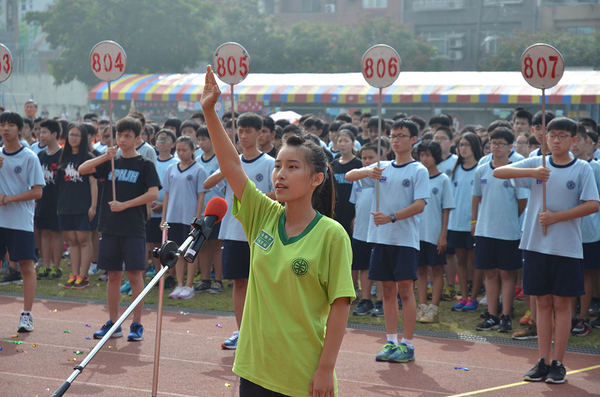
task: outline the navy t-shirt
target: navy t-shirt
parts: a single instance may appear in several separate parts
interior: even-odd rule
[[[99,231],[111,235],[126,237],[146,237],[147,208],[145,204],[118,212],[112,212],[108,203],[113,200],[111,162],[107,161],[96,168],[95,178],[106,180],[103,190],[99,223]],[[120,202],[125,202],[136,198],[146,193],[150,188],[155,186],[161,188],[160,180],[153,162],[141,155],[131,158],[124,158],[119,155],[114,159],[115,169],[116,200]]]

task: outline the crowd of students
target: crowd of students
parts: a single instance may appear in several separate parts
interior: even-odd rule
[[[426,120],[400,113],[381,121],[382,137],[378,138],[379,119],[368,113],[339,114],[330,124],[308,113],[295,124],[250,113],[223,116],[217,126],[210,102],[185,121],[173,118],[159,125],[135,110],[112,128],[95,114],[84,115],[84,123],[35,118],[34,102],[27,102],[24,117],[8,110],[0,115],[3,148],[0,157],[0,254],[8,263],[2,282],[23,281],[25,300],[18,331],[33,332],[32,306],[37,278],[60,278],[64,243],[68,244],[71,269],[64,288],[83,289],[89,286],[91,274],[106,280],[109,319],[93,337],[102,338],[117,319],[120,293],[140,294],[144,286],[144,276],[153,276],[158,263],[148,253],[162,243],[162,226],[167,222],[169,239],[181,244],[189,233],[191,220],[202,217],[206,202],[216,196],[224,197],[231,209],[215,228],[194,264],[180,260],[165,281],[171,299],[190,299],[199,293],[222,293],[224,280],[233,280],[233,299],[237,328],[221,348],[237,349],[241,330],[261,332],[245,320],[245,307],[260,312],[258,288],[268,288],[256,279],[255,244],[266,251],[279,238],[283,246],[297,241],[315,225],[310,222],[288,238],[290,220],[292,201],[284,195],[289,186],[275,177],[284,166],[277,153],[289,145],[302,148],[327,160],[326,169],[314,173],[323,177],[311,190],[312,206],[319,215],[332,213],[351,244],[351,258],[343,255],[346,248],[340,245],[339,260],[351,264],[353,291],[348,295],[343,263],[335,287],[335,299],[352,295],[353,314],[385,317],[387,343],[376,356],[377,361],[406,362],[415,359],[413,340],[415,324],[440,322],[440,301],[455,301],[452,311],[475,312],[483,302],[488,307],[472,325],[479,331],[513,332],[513,339],[539,339],[540,362],[523,377],[531,381],[565,382],[567,373],[562,363],[569,335],[584,336],[600,326],[600,317],[591,322],[592,304],[600,295],[600,217],[597,213],[600,178],[598,127],[593,119],[573,120],[516,108],[509,120],[495,120],[487,126],[468,125],[456,132],[450,115],[438,114]],[[258,197],[247,197],[246,181],[235,174],[246,176],[249,184],[274,202],[286,203],[284,235],[274,236],[256,226],[256,219],[239,203],[248,200],[262,208]],[[513,299],[524,299],[528,310],[520,320],[523,329],[513,330]],[[141,305],[134,313],[128,340],[143,339]],[[335,194],[315,202],[312,190],[324,186],[330,172]],[[223,161],[223,138],[218,129],[234,144],[240,159]],[[298,260],[292,267],[297,276],[307,269],[307,260]],[[400,342],[397,334],[398,308],[402,309],[403,333]],[[257,350],[240,342],[246,352]],[[255,383],[270,386],[260,376]],[[251,371],[239,363],[240,373]],[[120,327],[112,337],[123,336]],[[39,257],[37,277],[34,260]],[[122,284],[123,270],[128,281]]]

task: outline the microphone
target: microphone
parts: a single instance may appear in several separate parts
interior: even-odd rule
[[[213,197],[208,203],[204,211],[205,217],[200,222],[200,226],[198,227],[199,233],[198,237],[193,241],[183,257],[188,263],[192,263],[211,233],[213,226],[221,221],[227,211],[227,204],[226,200],[220,197]]]

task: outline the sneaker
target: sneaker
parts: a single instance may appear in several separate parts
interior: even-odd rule
[[[384,315],[383,305],[383,301],[376,301],[374,307],[374,308],[371,313],[371,316],[376,317],[383,317]]]
[[[430,285],[427,290],[427,297],[428,299],[432,299],[433,289],[433,285]]]
[[[457,303],[452,306],[451,309],[453,311],[462,311],[464,307],[467,303],[468,302],[467,299],[462,298],[460,299],[459,299]]]
[[[522,329],[513,333],[512,335],[512,339],[519,340],[525,340],[536,339],[538,338],[537,333],[537,327],[534,321],[530,319],[528,324],[524,325]]]
[[[430,304],[427,311],[424,315],[419,321],[419,322],[424,323],[435,323],[439,322],[439,307],[435,305],[431,304]]]
[[[414,360],[414,346],[409,346],[403,343],[399,343],[396,350],[393,354],[388,357],[388,361],[390,362],[403,363]]]
[[[566,382],[567,378],[566,374],[566,370],[563,364],[559,361],[553,360],[550,366],[549,371],[546,378],[546,383],[561,384]]]
[[[129,281],[127,281],[121,286],[120,291],[121,294],[126,294],[130,292],[131,290],[131,285]]]
[[[457,299],[456,294],[456,292],[454,286],[445,286],[443,290],[442,296],[442,300],[447,301],[452,301]]]
[[[73,286],[74,289],[80,289],[78,290],[84,289],[90,286],[89,278],[87,277],[83,277],[77,276],[77,279],[74,285]]]
[[[474,312],[474,311],[478,309],[479,305],[478,301],[475,299],[469,299],[468,298],[467,303],[463,308],[462,311]]]
[[[62,269],[59,267],[53,267],[50,269],[49,276],[49,277],[54,279],[61,278],[63,274]]]
[[[474,328],[478,331],[483,331],[498,330],[500,326],[500,320],[495,316],[490,314],[488,318]]]
[[[525,325],[528,324],[531,317],[531,315],[530,310],[527,310],[523,317],[519,320],[519,322],[521,325]]]
[[[153,278],[156,274],[155,266],[152,264],[150,264],[147,269],[145,275],[145,277]]]
[[[575,326],[571,328],[571,335],[581,337],[588,335],[591,331],[591,328],[590,321],[589,317],[577,317]]]
[[[129,332],[127,340],[130,341],[139,341],[143,340],[143,335],[144,327],[140,324],[136,322],[133,322],[130,327],[130,332]]]
[[[164,289],[169,289],[173,288],[177,286],[177,282],[176,282],[175,278],[169,275],[165,280],[164,285]],[[156,286],[158,287],[159,285],[157,282]]]
[[[514,299],[519,300],[524,300],[525,298],[525,296],[523,291],[520,286],[516,286],[515,297]]]
[[[358,305],[353,311],[352,314],[355,315],[359,316],[363,316],[371,314],[374,308],[374,305],[372,301],[368,299],[362,299]]]
[[[64,288],[69,289],[73,287],[77,279],[76,275],[70,274],[68,279],[66,283],[64,284]]]
[[[488,305],[488,301],[487,296],[486,294],[480,301],[479,303],[482,305],[486,306]]]
[[[179,296],[183,289],[183,286],[179,286],[175,287],[174,291],[169,294],[169,298],[174,299],[180,298],[179,297]]]
[[[590,315],[593,316],[600,316],[600,299],[598,298],[593,298],[592,301],[589,311]]]
[[[592,328],[595,328],[600,329],[600,317],[599,317],[590,324]]]
[[[48,278],[50,270],[48,267],[44,266],[43,266],[38,270],[37,275],[37,279]]]
[[[480,313],[480,319],[481,317],[484,321],[485,320],[490,316],[490,314],[488,310],[483,311],[485,312]]]
[[[210,280],[202,280],[199,286],[197,287],[195,287],[195,292],[200,292],[198,293],[205,292],[209,292],[212,286]]]
[[[19,325],[18,330],[18,332],[30,332],[34,331],[32,314],[21,313]]]
[[[376,361],[382,361],[387,362],[392,354],[394,354],[398,348],[398,345],[388,340],[382,349],[376,356]]]
[[[239,331],[235,331],[231,337],[223,342],[221,346],[222,348],[223,349],[234,350],[238,347],[237,346],[239,335]]]
[[[186,286],[182,288],[178,296],[179,299],[190,299],[194,297],[195,293],[194,289],[195,288]]]
[[[505,315],[501,315],[500,318],[500,322],[498,331],[501,333],[505,333],[512,332],[512,323],[509,316]]]
[[[63,251],[62,258],[70,258],[70,247],[66,246],[68,247]],[[64,249],[64,246],[63,247]]]
[[[371,288],[371,295],[372,297],[376,297],[377,295],[377,286],[376,282],[373,282]]]
[[[8,274],[9,265],[7,261],[3,258],[2,262],[2,266],[0,272],[0,274]]]
[[[90,267],[88,271],[88,275],[92,276],[94,275],[98,275],[101,271],[101,270],[97,268],[97,263],[92,261]]]
[[[420,323],[420,319],[425,315],[429,308],[430,307],[426,304],[420,304],[417,306],[417,310],[416,321]]]
[[[211,287],[209,292],[212,294],[221,294],[223,291],[223,285],[222,281],[218,281],[216,280],[212,282]]]
[[[93,335],[94,339],[101,339],[106,335],[113,325],[114,324],[110,319],[108,322],[104,324],[100,330],[95,332]],[[118,327],[116,331],[111,335],[111,338],[118,338],[123,336],[122,329],[122,327]]]
[[[108,281],[108,273],[106,270],[105,273],[99,276],[99,281]]]
[[[524,380],[527,381],[539,382],[540,381],[545,380],[549,373],[549,366],[545,362],[544,358],[540,358],[534,368],[533,368],[524,375]]]
[[[21,273],[17,270],[16,270],[11,267],[9,267],[8,272],[0,281],[0,285],[3,285],[17,283],[22,280],[22,278]]]

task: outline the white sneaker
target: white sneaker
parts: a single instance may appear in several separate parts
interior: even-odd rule
[[[193,297],[194,297],[195,292],[193,287],[189,287],[185,286],[187,287],[183,287],[178,297],[180,299],[189,299]]]
[[[101,270],[97,268],[97,263],[92,261],[90,267],[88,271],[88,275],[96,275],[100,273],[101,271]]]
[[[486,305],[488,305],[487,294],[479,301],[480,305],[488,306]]]
[[[178,285],[170,295],[169,293],[169,298],[173,299],[177,299],[182,291],[184,287]]]
[[[33,323],[32,315],[23,313],[22,312],[19,325],[18,332],[31,332],[34,330]]]
[[[424,304],[422,303],[418,305],[417,310],[417,314],[416,321],[420,323],[420,319],[427,313],[428,309],[429,308],[427,304]]]

